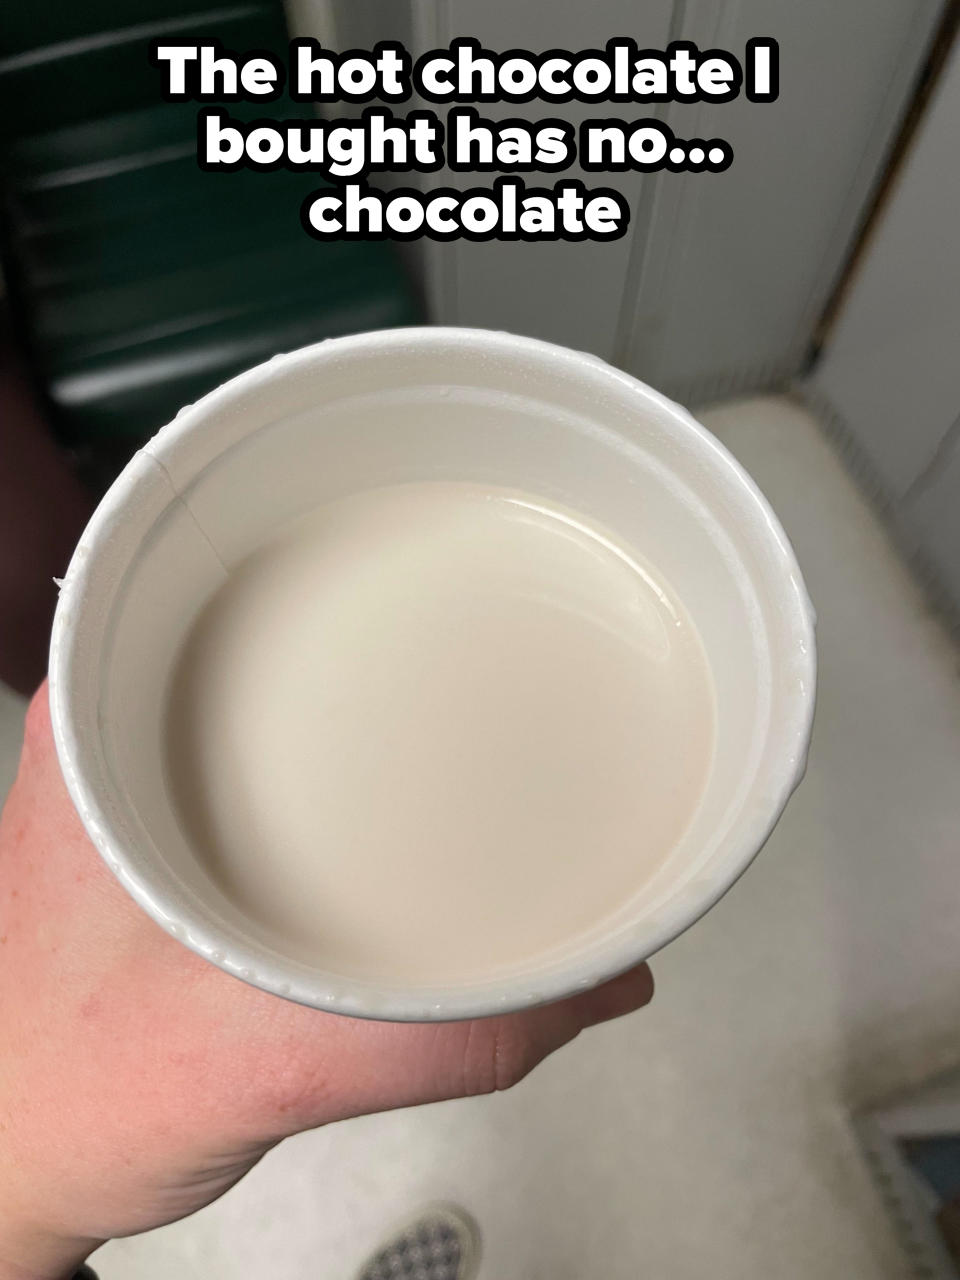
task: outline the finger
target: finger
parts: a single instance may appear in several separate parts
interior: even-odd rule
[[[606,1022],[636,1011],[648,1004],[654,995],[654,980],[649,966],[645,962],[594,989],[572,999],[580,1025],[584,1028]]]
[[[540,1008],[474,1023],[475,1030],[469,1047],[480,1051],[480,1078],[487,1082],[468,1091],[481,1092],[509,1087],[520,1080],[543,1059],[570,1042],[585,1028],[625,1015],[646,1005],[653,996],[653,977],[647,965],[643,964],[591,991]],[[492,1041],[494,1047],[493,1060],[494,1073],[490,1076],[490,1058],[486,1047]]]
[[[650,1003],[655,985],[648,964],[644,963],[590,991],[527,1011],[510,1014],[497,1018],[479,1021],[496,1027],[501,1054],[505,1043],[520,1049],[521,1057],[525,1053],[533,1064],[575,1038],[581,1030],[635,1011]]]

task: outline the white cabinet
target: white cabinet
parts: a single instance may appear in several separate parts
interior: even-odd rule
[[[408,253],[437,321],[500,328],[541,336],[600,354],[686,401],[781,384],[803,366],[816,322],[843,264],[943,9],[940,0],[660,0],[287,0],[297,29],[332,36],[344,47],[368,45],[385,36],[405,38],[417,52],[444,45],[456,35],[473,35],[493,50],[601,47],[615,35],[632,35],[641,46],[661,48],[674,38],[727,49],[742,58],[749,37],[772,34],[780,41],[780,100],[771,104],[733,103],[614,108],[537,103],[483,108],[486,114],[580,117],[624,113],[632,120],[659,114],[682,136],[726,137],[735,149],[734,166],[723,174],[592,175],[588,185],[614,185],[624,193],[633,210],[628,236],[613,243],[429,243]],[[424,180],[432,185],[480,185],[483,180],[440,172]],[[528,180],[551,186],[558,174]]]

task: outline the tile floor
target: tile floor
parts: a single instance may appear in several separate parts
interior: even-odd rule
[[[794,542],[820,617],[821,687],[808,777],[760,860],[710,916],[656,959],[658,996],[649,1011],[581,1038],[510,1094],[355,1121],[290,1139],[219,1203],[182,1224],[106,1247],[93,1259],[103,1280],[221,1280],[262,1276],[275,1280],[348,1280],[372,1241],[421,1202],[444,1197],[468,1205],[486,1234],[482,1280],[895,1280],[908,1272],[852,1138],[848,1109],[960,1061],[960,694],[957,654],[927,615],[915,587],[806,411],[784,399],[756,399],[711,411],[704,420],[745,463],[771,498]],[[0,699],[0,786],[9,778],[20,721],[19,703]]]

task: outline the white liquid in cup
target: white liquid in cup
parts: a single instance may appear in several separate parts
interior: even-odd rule
[[[482,980],[563,948],[624,906],[662,868],[698,806],[710,768],[715,736],[714,690],[700,638],[667,581],[610,533],[562,508],[524,493],[465,483],[439,481],[390,485],[338,499],[299,519],[236,567],[199,615],[175,665],[165,734],[171,793],[191,844],[222,892],[284,952],[334,973],[413,984]]]

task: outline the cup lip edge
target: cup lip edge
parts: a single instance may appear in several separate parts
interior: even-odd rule
[[[701,918],[742,875],[762,849],[804,773],[815,705],[816,683],[815,615],[790,541],[760,488],[725,446],[683,408],[632,375],[591,354],[503,331],[442,326],[420,326],[347,335],[277,356],[236,376],[181,411],[140,450],[165,472],[150,445],[171,442],[200,428],[207,413],[242,397],[249,390],[350,348],[354,353],[412,344],[434,346],[441,353],[445,343],[481,345],[518,354],[524,348],[545,358],[589,364],[598,375],[636,393],[662,417],[680,425],[695,439],[697,452],[707,451],[762,518],[763,537],[783,567],[784,635],[797,679],[788,704],[791,714],[777,732],[784,742],[783,763],[769,774],[770,788],[737,823],[737,839],[726,851],[721,869],[691,905],[678,899],[664,907],[654,922],[623,929],[615,946],[601,942],[566,962],[559,961],[542,977],[508,977],[443,987],[368,982],[318,971],[312,980],[293,978],[279,956],[276,964],[255,946],[224,944],[208,917],[177,905],[174,922],[147,877],[143,876],[81,768],[85,753],[73,712],[71,688],[77,643],[68,615],[68,602],[84,587],[97,566],[96,550],[106,528],[136,495],[144,479],[131,471],[136,454],[110,487],[84,531],[65,577],[51,635],[49,692],[54,739],[68,791],[91,840],[110,869],[143,910],[193,952],[252,985],[311,1007],[359,1017],[400,1021],[439,1021],[491,1015],[532,1007],[595,987],[654,954]]]

